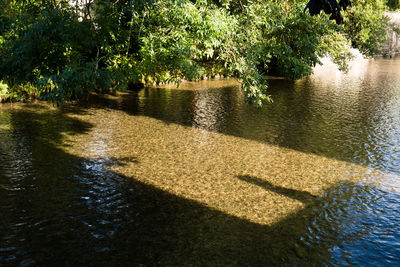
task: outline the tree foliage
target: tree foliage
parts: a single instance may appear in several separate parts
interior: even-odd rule
[[[346,17],[351,27],[345,27],[344,31],[352,43],[352,46],[360,50],[361,53],[368,56],[372,56],[378,53],[385,40],[387,39],[387,30],[389,26],[389,19],[384,15],[385,5],[384,0],[377,0],[373,1],[365,0],[356,0],[354,7],[347,12]]]
[[[386,4],[389,8],[391,10],[398,10],[400,7],[400,0],[386,0]]]
[[[354,8],[348,9],[344,26],[338,26],[323,14],[313,17],[303,11],[307,1],[243,0],[239,1],[227,0],[83,0],[75,1],[55,0],[51,1],[29,0],[24,1],[0,0],[0,79],[11,89],[25,85],[34,86],[41,97],[60,103],[66,100],[87,96],[89,92],[98,91],[120,90],[139,83],[148,84],[174,82],[178,84],[182,79],[195,80],[217,75],[240,78],[248,100],[258,105],[269,98],[267,94],[267,75],[279,75],[291,79],[298,79],[312,73],[312,68],[322,56],[329,56],[345,71],[351,44],[367,56],[375,54],[386,37],[387,20],[382,12],[385,8],[383,0],[353,0]]]

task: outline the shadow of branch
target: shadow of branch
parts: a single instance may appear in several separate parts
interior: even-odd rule
[[[268,181],[255,177],[247,175],[240,175],[236,177],[241,180],[255,185],[263,188],[266,190],[271,191],[278,194],[303,202],[308,202],[316,198],[317,197],[313,195],[308,192],[304,191],[287,188],[279,186],[277,186]]]

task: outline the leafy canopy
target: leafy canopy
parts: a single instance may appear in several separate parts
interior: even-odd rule
[[[303,11],[307,1],[243,0],[99,0],[73,1],[58,0],[48,1],[30,0],[22,1],[0,0],[0,79],[12,90],[23,87],[35,88],[40,97],[60,103],[66,100],[84,97],[94,91],[120,90],[140,84],[148,84],[173,82],[178,84],[182,79],[197,80],[218,75],[239,78],[248,101],[258,105],[270,99],[267,93],[267,75],[279,75],[291,79],[298,79],[312,73],[312,68],[322,56],[329,56],[341,69],[346,70],[351,46],[355,47],[368,56],[376,54],[385,40],[388,22],[383,12],[386,7],[383,0],[353,0],[354,7],[345,12],[345,24],[339,27],[324,14],[313,17]]]

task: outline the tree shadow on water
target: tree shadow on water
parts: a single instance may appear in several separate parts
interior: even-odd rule
[[[239,179],[262,186],[267,190],[302,201],[306,204],[304,208],[271,225],[262,225],[234,216],[230,215],[197,202],[179,197],[126,177],[130,187],[137,188],[134,198],[138,198],[139,208],[144,208],[143,212],[132,225],[124,229],[122,238],[117,238],[122,246],[117,249],[117,259],[123,262],[132,262],[153,265],[194,265],[203,266],[228,265],[251,266],[311,265],[321,265],[330,263],[331,253],[334,247],[351,238],[359,238],[362,234],[353,229],[352,236],[343,236],[342,230],[346,224],[353,223],[363,208],[358,206],[358,201],[349,201],[355,190],[367,190],[361,186],[346,182],[330,187],[322,197],[315,197],[305,192],[272,185],[263,181],[257,177],[241,176]]]
[[[330,250],[340,239],[340,228],[347,220],[336,216],[341,207],[340,203],[349,198],[357,186],[351,183],[339,184],[329,189],[323,197],[314,197],[306,192],[281,187],[251,176],[238,176],[240,180],[260,186],[267,190],[302,201],[307,206],[270,226],[257,224],[242,218],[230,215],[200,203],[174,195],[130,177],[123,176],[109,169],[108,165],[133,163],[140,164],[140,158],[85,159],[69,154],[55,144],[62,141],[62,133],[85,134],[91,129],[92,125],[58,112],[37,111],[30,109],[9,111],[8,119],[3,119],[2,124],[10,124],[10,130],[2,136],[0,172],[0,213],[3,219],[0,234],[0,266],[26,265],[53,266],[122,266],[195,265],[200,266],[233,265],[248,266],[322,264],[329,262]],[[328,234],[330,239],[320,242],[313,242],[307,235],[310,226],[315,227],[323,226],[318,235]],[[314,223],[324,216],[323,224]]]

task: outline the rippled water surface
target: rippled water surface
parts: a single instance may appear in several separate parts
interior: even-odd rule
[[[244,103],[243,96],[235,80],[216,80],[181,84],[180,89],[166,87],[150,88],[117,96],[93,96],[89,103],[56,108],[44,103],[20,104],[4,104],[0,106],[0,266],[28,266],[197,265],[363,265],[400,265],[400,58],[390,59],[356,60],[348,74],[340,73],[331,65],[316,68],[313,76],[294,82],[277,79],[270,80],[270,92],[275,102],[259,110]]]

